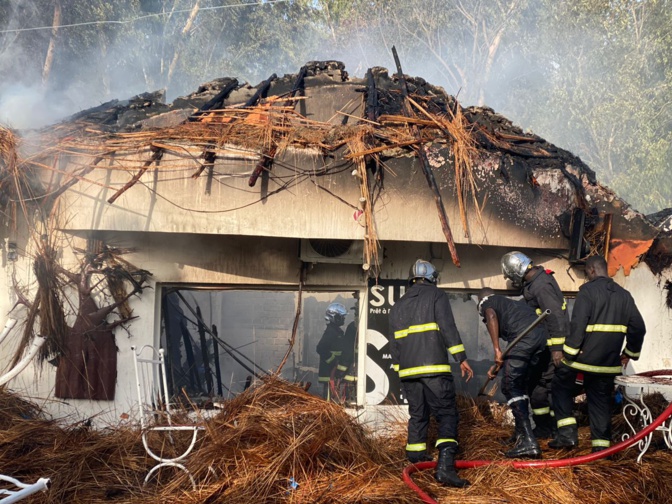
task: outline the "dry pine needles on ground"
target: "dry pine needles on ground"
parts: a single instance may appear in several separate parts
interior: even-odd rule
[[[159,477],[159,484],[141,485],[145,475],[154,462],[143,451],[139,430],[123,427],[98,431],[80,425],[64,428],[45,418],[38,407],[6,391],[0,392],[0,462],[3,472],[30,482],[46,476],[54,481],[48,493],[36,495],[31,502],[42,503],[71,502],[266,503],[415,503],[421,500],[401,482],[401,472],[406,463],[404,459],[405,434],[403,421],[393,433],[378,437],[337,405],[308,394],[301,388],[277,379],[270,379],[225,403],[225,410],[204,423],[206,429],[199,444],[186,462],[199,484],[193,491],[186,475],[168,468]],[[448,489],[435,484],[430,470],[413,476],[419,485],[441,502],[488,503],[573,503],[669,502],[672,491],[672,455],[667,449],[648,452],[642,464],[636,464],[633,448],[608,460],[574,468],[517,470],[497,465],[459,472],[473,483],[468,489]],[[499,405],[477,404],[465,397],[459,400],[461,459],[502,459],[507,447],[502,443],[512,432],[505,419],[505,408]],[[589,450],[587,427],[582,427],[580,450],[553,452],[542,443],[545,457],[582,455]],[[154,438],[152,444],[165,442]],[[167,442],[163,449],[173,449]]]

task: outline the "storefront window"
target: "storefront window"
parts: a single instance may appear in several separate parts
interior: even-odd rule
[[[215,397],[229,398],[243,391],[255,381],[276,372],[288,351],[297,310],[298,291],[243,289],[215,290],[201,290],[194,288],[168,287],[164,289],[162,303],[161,346],[166,349],[169,387],[172,395],[181,395],[183,390],[191,400],[200,401]],[[306,387],[311,394],[322,395],[324,386],[318,381],[319,357],[315,349],[326,329],[325,312],[331,302],[341,303],[347,311],[342,330],[352,324],[355,334],[353,353],[356,345],[358,298],[356,291],[341,291],[317,292],[303,291],[302,304],[294,344],[281,371],[281,377]],[[353,384],[347,388],[347,395],[354,401],[355,391]],[[346,387],[343,383],[339,393],[346,394]]]

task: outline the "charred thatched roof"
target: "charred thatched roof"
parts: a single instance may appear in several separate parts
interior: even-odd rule
[[[375,196],[383,190],[387,161],[395,159],[417,157],[436,179],[435,193],[458,203],[463,231],[469,242],[488,243],[486,235],[475,239],[466,214],[477,214],[480,223],[482,208],[489,216],[530,231],[555,248],[576,229],[577,208],[584,223],[582,253],[609,254],[612,273],[622,266],[628,271],[649,248],[658,230],[644,217],[596,180],[595,173],[578,157],[517,126],[488,107],[462,107],[452,95],[420,78],[391,76],[385,68],[373,67],[364,79],[351,79],[339,61],[308,62],[298,74],[275,75],[254,87],[227,77],[201,85],[195,92],[167,104],[162,92],[146,93],[124,101],[113,101],[81,112],[41,132],[41,154],[32,159],[43,164],[46,158],[61,153],[88,155],[88,161],[78,161],[79,170],[61,184],[73,184],[95,169],[105,167],[108,156],[146,152],[147,160],[132,169],[138,170],[137,176],[108,201],[112,204],[121,193],[131,188],[149,166],[159,162],[164,153],[187,154],[198,161],[194,177],[221,158],[231,155],[226,148],[236,146],[259,161],[248,183],[253,187],[259,174],[271,172],[274,159],[287,149],[308,150],[350,163],[359,171],[363,198],[369,200],[368,211],[374,212]],[[376,247],[374,214],[366,215],[370,254]],[[52,186],[44,190],[60,196],[63,191]],[[327,169],[320,176],[332,176],[335,172]]]

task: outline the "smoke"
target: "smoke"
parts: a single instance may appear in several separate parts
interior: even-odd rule
[[[39,128],[55,122],[61,118],[69,114],[74,104],[68,105],[65,100],[48,100],[45,91],[41,85],[31,86],[24,86],[19,83],[5,87],[0,94],[0,123],[15,129]]]
[[[46,86],[42,86],[42,68],[51,30],[1,35],[0,74],[6,77],[0,85],[0,120],[18,129],[42,127],[72,114],[115,98],[124,99],[143,92],[166,88],[168,101],[192,91],[202,82],[225,76],[236,77],[255,84],[273,73],[295,73],[305,61],[333,59],[343,61],[350,75],[362,77],[370,66],[385,66],[395,72],[390,47],[397,45],[405,73],[419,76],[453,94],[461,93],[460,98],[465,105],[477,104],[479,93],[471,90],[482,80],[476,75],[478,67],[460,69],[456,58],[467,59],[465,41],[447,27],[435,34],[445,49],[439,49],[446,61],[438,62],[435,47],[424,47],[410,36],[393,27],[390,23],[373,28],[354,25],[341,26],[338,19],[332,20],[332,37],[319,32],[320,21],[314,18],[327,14],[318,10],[310,16],[303,11],[294,12],[299,19],[302,15],[311,23],[267,15],[275,6],[264,5],[233,9],[226,16],[233,19],[220,29],[214,25],[209,13],[201,10],[191,33],[181,34],[193,0],[175,3],[182,12],[167,17],[143,19],[126,25],[69,27],[59,30],[54,65]],[[1,28],[11,29],[19,26],[18,5],[31,16],[22,16],[20,26],[49,26],[52,20],[49,9],[43,9],[41,17],[37,16],[37,3],[14,0],[11,20]],[[141,1],[140,10],[125,12],[126,17],[142,17],[175,2]],[[488,104],[498,106],[497,86],[491,86],[486,97]],[[175,73],[169,79],[168,69],[176,52],[179,56]],[[74,22],[63,5],[63,23]],[[454,76],[460,71],[465,75],[458,81]],[[423,16],[421,6],[415,16]]]

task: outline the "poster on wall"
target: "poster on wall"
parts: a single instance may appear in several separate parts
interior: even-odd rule
[[[389,312],[394,304],[404,293],[408,285],[408,280],[380,280],[370,279],[368,286],[367,326],[366,341],[367,345],[366,366],[366,401],[368,405],[387,404],[394,405],[407,403],[401,390],[398,374],[393,368],[392,359],[387,336],[389,325]]]

